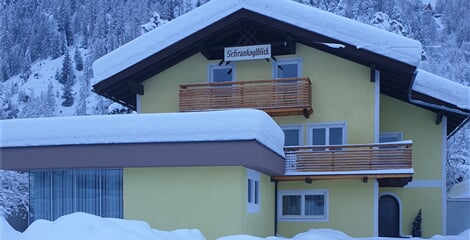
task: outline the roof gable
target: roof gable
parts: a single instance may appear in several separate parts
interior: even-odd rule
[[[331,40],[335,43],[345,43],[359,50],[361,49],[411,65],[416,66],[420,63],[421,45],[418,41],[404,37],[328,12],[289,0],[268,1],[254,0],[227,0],[219,1],[215,0],[207,3],[200,7],[195,9],[152,31],[139,37],[111,52],[96,61],[93,65],[95,83],[105,80],[122,71],[134,65],[174,44],[202,31],[212,25],[216,25],[223,19],[233,17],[236,12],[243,9],[262,16],[314,33],[321,34],[325,39],[307,39],[313,43],[318,43],[324,40]],[[229,21],[222,21],[226,25]]]
[[[213,0],[126,44],[95,61],[93,65],[94,75],[94,89],[97,93],[134,109],[136,105],[136,94],[143,94],[144,90],[140,83],[191,56],[200,52],[208,59],[222,59],[223,47],[262,44],[271,44],[275,56],[279,55],[295,53],[295,43],[300,43],[370,67],[372,72],[376,69],[380,71],[381,93],[406,102],[410,102],[411,85],[421,59],[422,46],[419,42],[375,27],[289,0],[266,1],[262,0]],[[449,132],[457,128],[469,116],[444,111],[450,118]],[[432,108],[427,108],[436,112],[443,112]]]

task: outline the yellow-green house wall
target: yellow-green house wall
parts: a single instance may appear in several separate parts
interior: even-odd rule
[[[240,167],[173,167],[171,168],[129,168],[123,170],[123,198],[124,218],[143,220],[147,222],[154,228],[162,230],[169,230],[185,228],[199,228],[207,239],[215,239],[224,235],[237,234],[248,234],[265,237],[274,234],[274,186],[269,177],[261,174],[260,213],[247,213],[247,179],[246,168]]]
[[[366,67],[353,62],[309,47],[301,44],[297,44],[297,50],[295,55],[276,56],[280,59],[291,58],[300,58],[302,62],[302,76],[310,78],[312,85],[312,105],[315,112],[308,120],[301,115],[274,118],[280,124],[304,124],[304,140],[306,144],[306,127],[308,123],[333,122],[347,122],[347,143],[370,143],[374,141],[374,83],[370,82],[370,69]],[[208,64],[217,64],[219,61],[208,61],[199,53],[188,58],[144,82],[145,95],[141,96],[141,112],[178,112],[178,98],[179,84],[201,82],[208,82]],[[264,60],[254,60],[252,61],[239,61],[235,63],[235,81],[266,79],[272,79],[272,63]]]
[[[347,126],[347,134],[346,143],[374,143],[374,83],[370,81],[370,69],[366,67],[342,58],[302,45],[298,44],[297,54],[294,56],[283,56],[278,59],[297,57],[302,58],[302,75],[306,77],[310,77],[312,93],[312,106],[314,110],[313,114],[307,119],[302,116],[293,116],[275,117],[276,122],[282,125],[295,124],[302,124],[304,131],[303,135],[304,137],[303,142],[307,145],[307,127],[309,123],[338,122],[346,122]]]
[[[413,140],[412,166],[415,172],[413,176],[413,181],[422,183],[421,185],[434,182],[434,185],[422,187],[388,188],[379,188],[380,193],[391,193],[400,199],[401,206],[401,220],[402,234],[410,234],[411,224],[419,210],[422,209],[423,215],[422,229],[424,237],[429,237],[435,234],[442,234],[442,216],[443,212],[442,191],[442,186],[435,186],[435,182],[440,182],[444,183],[442,174],[443,130],[442,125],[435,125],[436,114],[419,107],[408,104],[381,94],[380,115],[380,132],[402,132],[404,140],[409,139]]]
[[[441,188],[380,188],[379,190],[380,194],[391,194],[399,199],[400,207],[401,231],[401,235],[411,235],[411,226],[420,208],[422,211],[422,231],[423,237],[429,238],[430,237],[437,234],[442,234],[442,200],[441,196],[442,193]]]
[[[328,190],[329,199],[328,206],[329,218],[327,222],[294,222],[278,221],[278,233],[283,236],[290,237],[298,233],[304,232],[312,228],[330,228],[340,230],[353,237],[368,237],[373,236],[374,216],[374,181],[369,181],[365,183],[358,179],[350,180],[314,180],[312,184],[308,184],[303,181],[287,182],[279,182],[279,191],[286,190],[309,190],[324,189]]]

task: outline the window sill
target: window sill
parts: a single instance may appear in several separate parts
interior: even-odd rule
[[[277,220],[280,222],[327,222],[330,220],[327,218],[318,218],[300,217],[281,217]]]

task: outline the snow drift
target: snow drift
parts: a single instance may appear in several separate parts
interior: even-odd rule
[[[3,216],[0,216],[0,240],[80,240],[84,239],[91,240],[104,240],[108,239],[117,240],[189,240],[206,240],[203,235],[198,229],[182,229],[171,231],[162,231],[151,228],[146,222],[134,220],[128,220],[108,218],[103,218],[89,214],[79,212],[63,216],[54,221],[40,220],[35,221],[24,233],[20,233],[14,230],[8,223]],[[309,240],[313,239],[318,240],[372,240],[374,239],[393,240],[393,238],[353,238],[340,231],[329,229],[313,229],[296,235],[290,240]],[[263,238],[247,235],[234,235],[218,238],[218,240],[285,240],[289,238],[277,237],[271,237]],[[445,236],[437,235],[432,237],[431,240],[468,240],[470,236],[470,228],[456,236]],[[419,238],[412,238],[415,240],[421,239]]]

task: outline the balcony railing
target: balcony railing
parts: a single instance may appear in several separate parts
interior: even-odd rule
[[[196,111],[218,109],[245,108],[254,108],[262,110],[273,116],[298,115],[303,115],[307,117],[313,112],[311,105],[311,84],[309,78],[285,78],[283,79],[246,81],[228,82],[184,84],[180,85],[179,96],[179,107],[181,112]]]
[[[375,144],[353,145],[303,146],[285,147],[286,161],[286,168],[285,166],[286,175],[292,175],[310,173],[316,173],[329,172],[330,175],[336,172],[364,171],[375,170],[389,170],[412,169],[412,141],[404,141],[400,142]]]

